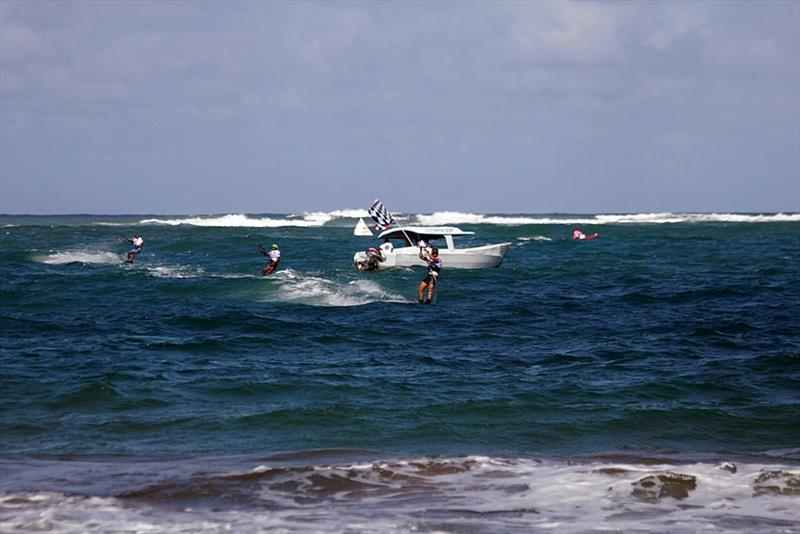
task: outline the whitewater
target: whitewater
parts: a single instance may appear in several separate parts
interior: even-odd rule
[[[485,214],[444,211],[427,214],[393,214],[400,223],[410,225],[437,226],[459,224],[509,225],[513,226],[567,224],[576,225],[633,224],[659,224],[731,222],[745,223],[800,222],[800,213],[751,214],[743,213],[650,213],[579,215],[571,214],[529,215]],[[169,217],[132,218],[125,222],[94,221],[99,225],[123,226],[132,224],[147,225],[184,225],[204,227],[239,227],[262,228],[297,227],[321,227],[327,225],[350,224],[352,219],[364,218],[369,221],[369,215],[366,210],[344,209],[327,212],[306,212],[297,214],[264,216],[253,214],[233,214]]]

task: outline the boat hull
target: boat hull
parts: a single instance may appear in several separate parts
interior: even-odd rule
[[[468,248],[439,248],[439,256],[442,261],[444,269],[478,269],[499,267],[512,243],[501,243]],[[402,268],[418,266],[426,266],[426,261],[419,259],[419,247],[403,247],[386,254],[384,261],[374,263],[368,269],[367,253],[363,251],[355,253],[353,261],[357,268],[362,271],[371,270],[383,270],[393,268]]]

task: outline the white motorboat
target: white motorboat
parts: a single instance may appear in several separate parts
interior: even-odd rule
[[[353,259],[355,266],[361,271],[382,270],[387,268],[421,266],[425,266],[426,262],[420,259],[420,247],[437,248],[445,269],[455,268],[464,269],[475,269],[499,267],[511,245],[509,242],[465,248],[455,248],[454,237],[475,234],[455,227],[433,227],[407,226],[390,228],[380,233],[377,238],[382,241],[389,240],[391,247],[371,248],[366,251],[356,252]],[[444,247],[439,241],[444,240]]]

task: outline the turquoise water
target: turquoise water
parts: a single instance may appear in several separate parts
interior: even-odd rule
[[[122,216],[0,217],[0,329],[0,446],[6,526],[30,527],[55,508],[70,510],[69,520],[55,521],[56,530],[83,530],[96,513],[91,497],[111,500],[113,521],[167,523],[185,531],[256,525],[276,531],[304,530],[297,513],[323,531],[443,530],[452,532],[541,528],[561,520],[561,527],[643,529],[708,524],[733,531],[797,529],[800,428],[800,219],[797,215],[483,216],[456,214],[408,216],[409,224],[455,224],[476,234],[458,242],[462,246],[509,241],[514,244],[499,269],[444,270],[434,306],[415,304],[422,268],[359,274],[352,266],[353,253],[377,242],[353,235],[354,213],[325,214],[206,217]],[[581,514],[558,509],[569,489],[559,485],[585,471],[597,472],[597,492],[609,486],[606,469],[623,469],[614,513],[593,508],[594,490],[573,490],[584,502]],[[713,508],[727,476],[746,486],[738,512]],[[263,279],[256,244],[279,243],[284,257],[276,274]],[[144,251],[131,266],[122,263],[126,247],[114,235],[138,231],[146,238]],[[666,476],[658,483],[688,496],[650,495],[635,484],[648,476]],[[473,489],[493,471],[512,488]],[[565,238],[575,226],[602,237],[578,243]],[[780,490],[759,492],[758,476],[775,474]],[[369,523],[365,501],[383,511],[386,523]],[[707,498],[695,514],[680,505]],[[332,474],[323,483],[309,475],[323,469]],[[738,465],[736,474],[717,466],[726,460]],[[667,476],[676,470],[701,482]],[[534,496],[540,484],[553,491]],[[193,513],[175,511],[189,503]],[[509,499],[520,502],[498,510]]]

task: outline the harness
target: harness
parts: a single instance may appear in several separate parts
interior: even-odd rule
[[[440,259],[434,260],[429,258],[425,261],[427,261],[428,271],[428,275],[434,279],[432,280],[437,280],[440,273],[442,267],[442,263]]]

